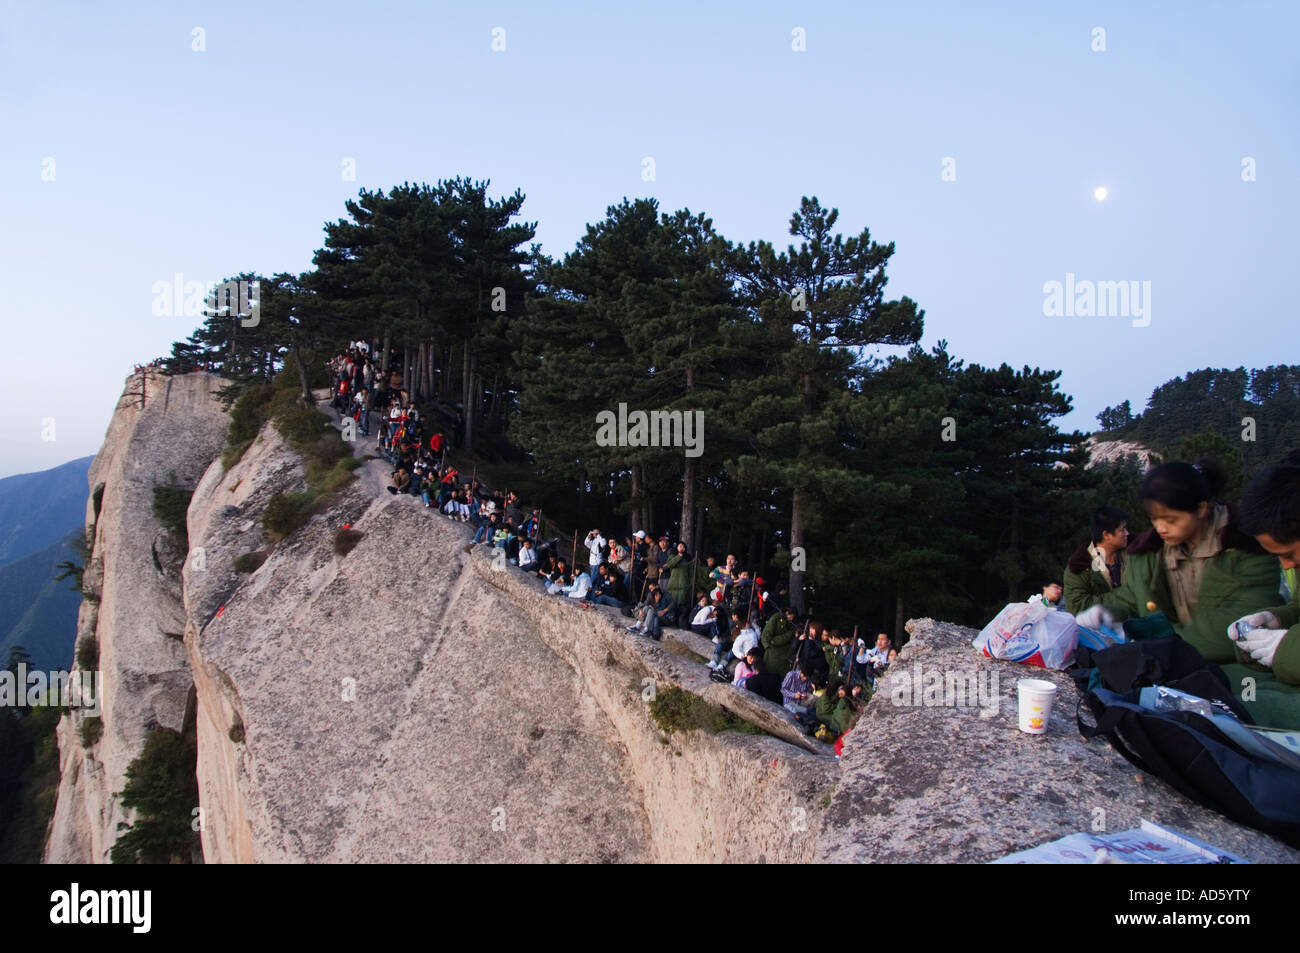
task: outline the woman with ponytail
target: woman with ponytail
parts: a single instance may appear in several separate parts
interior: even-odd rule
[[[1243,615],[1276,601],[1277,577],[1276,561],[1238,527],[1234,508],[1217,499],[1226,478],[1222,467],[1212,459],[1202,458],[1194,465],[1183,462],[1164,463],[1147,472],[1138,493],[1153,527],[1128,543],[1123,583],[1078,616],[1080,624],[1090,627],[1163,612],[1177,633],[1211,662],[1232,662],[1235,658],[1234,646],[1227,633],[1228,626]]]

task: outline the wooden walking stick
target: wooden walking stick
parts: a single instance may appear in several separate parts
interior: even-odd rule
[[[577,535],[576,528],[573,532],[573,549],[570,566],[574,577],[576,580],[576,557]]]

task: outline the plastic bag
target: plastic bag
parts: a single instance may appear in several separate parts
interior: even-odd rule
[[[1077,625],[1073,616],[1066,612],[1036,603],[1009,603],[977,636],[972,644],[986,656],[1045,668],[1064,669],[1070,664],[1078,639]]]

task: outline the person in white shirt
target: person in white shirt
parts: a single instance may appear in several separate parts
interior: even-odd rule
[[[532,547],[532,541],[526,537],[520,541],[520,546],[517,564],[521,569],[530,570],[536,565],[537,561],[536,554]]]
[[[720,641],[716,621],[717,609],[710,601],[708,594],[700,596],[697,605],[697,610],[691,622],[691,628],[697,634],[711,638],[716,642]]]
[[[598,529],[593,529],[588,534],[584,544],[589,550],[589,560],[590,574],[594,577],[604,559],[605,548],[608,543]]]
[[[746,628],[744,617],[738,613],[732,613],[732,629],[736,636],[732,646],[731,653],[736,659],[743,659],[759,642],[762,635],[752,622]]]

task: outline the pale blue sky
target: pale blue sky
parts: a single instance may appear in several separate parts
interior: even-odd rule
[[[463,175],[491,179],[496,193],[522,189],[545,251],[560,255],[622,197],[656,196],[664,209],[704,210],[733,242],[765,238],[784,246],[789,215],[805,193],[841,209],[841,230],[896,242],[888,294],[912,296],[926,311],[925,345],[946,337],[954,354],[971,362],[1059,368],[1077,409],[1063,424],[1092,430],[1096,411],[1127,398],[1139,409],[1154,386],[1191,368],[1300,362],[1292,286],[1300,215],[1298,3],[1253,3],[953,3],[353,4],[0,2],[0,309],[5,325],[9,430],[0,475],[42,469],[98,450],[116,397],[132,365],[166,353],[197,321],[152,315],[154,282],[306,269],[323,231],[358,190]],[[1151,281],[1151,326],[1135,329],[1127,318],[1044,317],[1043,283],[1076,279]],[[1242,157],[1257,160],[1257,182],[1241,181]],[[1106,52],[1091,51],[1093,27],[1105,28]],[[955,158],[957,181],[941,181],[943,158]],[[343,158],[356,159],[357,181],[342,181]],[[492,28],[505,28],[505,52],[492,52]],[[642,180],[643,157],[655,158],[656,181]],[[56,441],[42,441],[42,420],[55,418]],[[806,31],[806,52],[791,50],[794,28]],[[206,51],[192,51],[194,27],[205,30]],[[44,158],[54,159],[54,181],[42,181]]]

